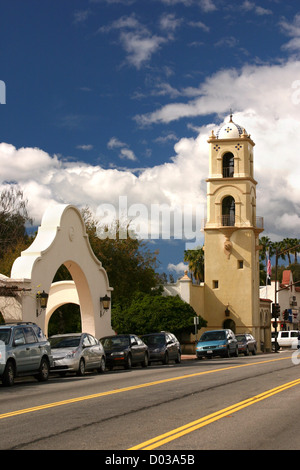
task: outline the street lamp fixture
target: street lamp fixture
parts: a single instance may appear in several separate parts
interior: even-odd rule
[[[100,297],[100,304],[101,304],[103,309],[106,310],[108,310],[110,306],[110,301],[111,301],[110,297],[106,294],[104,297]]]
[[[37,308],[36,316],[40,316],[38,315],[42,312],[39,313],[39,310],[40,309],[45,309],[47,308],[47,304],[49,295],[43,290],[43,292],[38,292],[36,295],[37,303],[39,308]]]

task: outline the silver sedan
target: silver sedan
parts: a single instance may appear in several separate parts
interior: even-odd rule
[[[73,334],[64,334],[51,336],[49,339],[53,358],[53,365],[50,372],[57,372],[61,375],[64,375],[68,372],[74,372],[79,376],[84,375],[86,370],[92,370],[96,369],[100,372],[105,372],[105,353],[102,345],[95,337],[90,334],[84,333],[77,333]]]

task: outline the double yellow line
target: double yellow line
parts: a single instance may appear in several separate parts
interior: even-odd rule
[[[121,393],[139,389],[176,381],[214,373],[237,368],[246,367],[282,360],[290,359],[291,356],[287,357],[272,359],[256,362],[239,365],[230,366],[217,369],[208,370],[176,377],[131,386],[90,395],[72,398],[28,408],[12,411],[6,413],[0,414],[0,420],[25,414],[57,407],[76,403],[84,401]]]
[[[220,419],[256,403],[295,386],[300,384],[300,379],[298,379],[274,388],[223,409],[206,416],[170,431],[154,438],[146,441],[127,450],[152,450],[190,433],[199,429]]]

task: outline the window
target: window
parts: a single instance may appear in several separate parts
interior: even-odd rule
[[[36,343],[37,341],[36,335],[31,327],[25,327],[23,328],[26,340],[26,343]]]
[[[17,328],[14,333],[14,340],[15,344],[21,345],[19,344],[25,344],[25,340],[22,328]]]
[[[223,176],[224,178],[233,177],[234,173],[234,157],[232,153],[230,152],[228,152],[224,154],[223,159]]]
[[[213,280],[213,289],[215,289],[219,288],[219,281],[217,280]]]
[[[238,260],[238,269],[243,269],[243,260]]]
[[[88,347],[92,345],[91,344],[89,340],[88,336],[85,336],[83,340],[83,343],[82,343],[84,347]]]
[[[233,197],[232,196],[228,196],[223,199],[222,204],[222,225],[225,226],[234,226],[235,224],[235,201]]]
[[[93,344],[93,346],[98,344],[97,340],[91,335],[88,335],[89,340],[91,344],[92,346]]]

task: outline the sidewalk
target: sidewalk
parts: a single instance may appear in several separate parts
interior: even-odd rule
[[[193,360],[197,359],[196,355],[195,354],[191,354],[187,355],[187,354],[185,355],[181,355],[181,359],[184,360]]]

